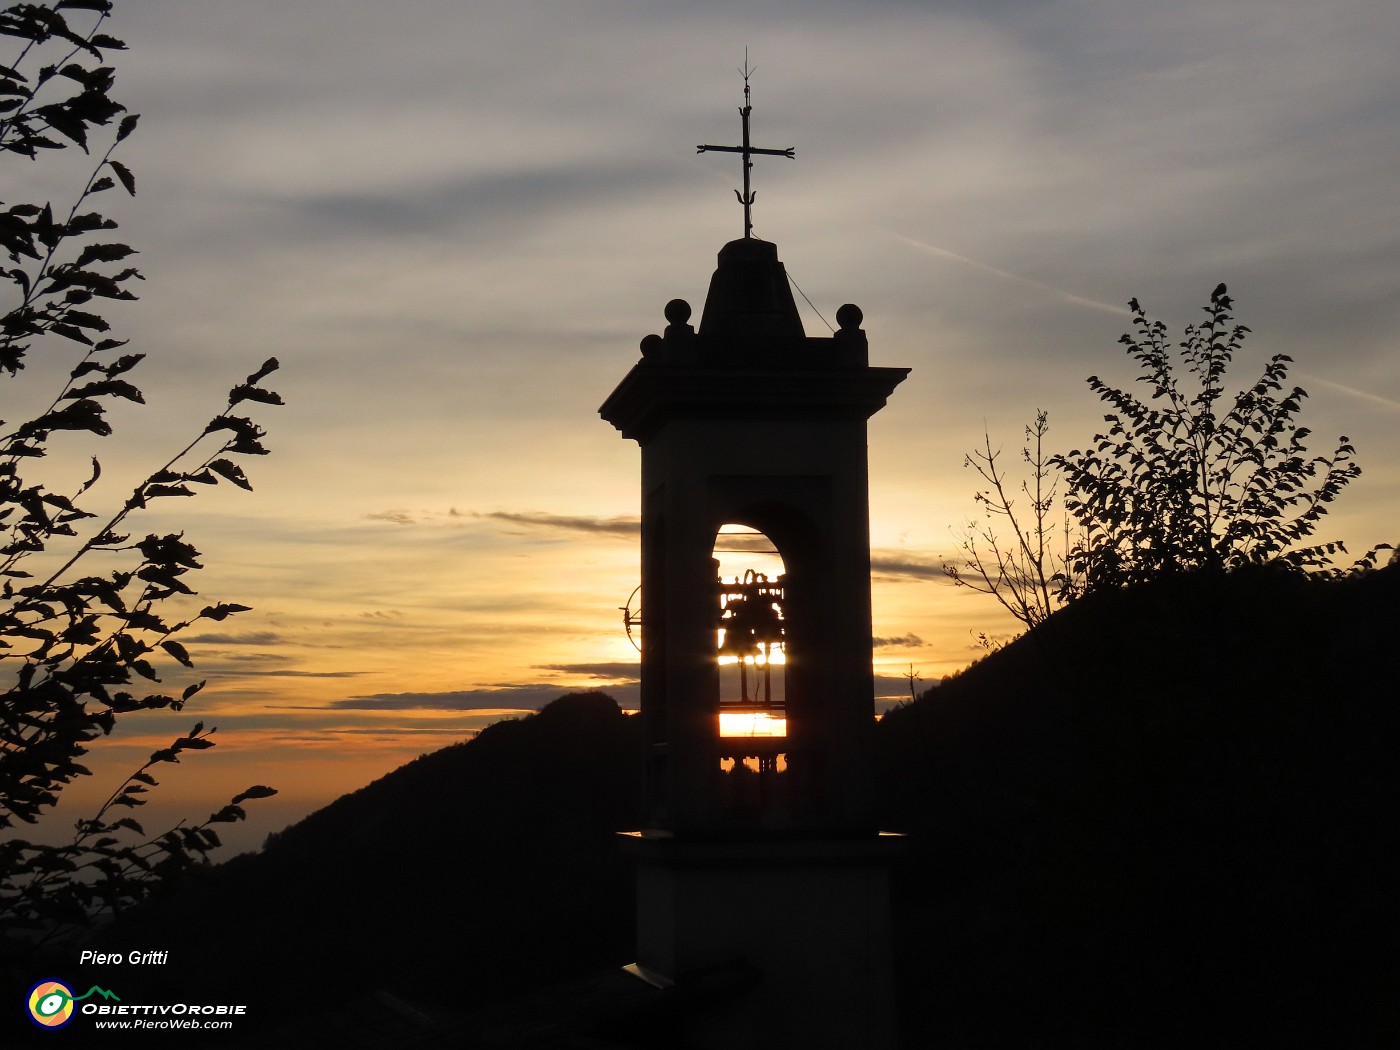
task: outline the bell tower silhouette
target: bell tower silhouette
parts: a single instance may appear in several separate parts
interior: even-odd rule
[[[688,1014],[687,1046],[891,1047],[895,1040],[889,930],[888,869],[891,840],[878,833],[870,784],[874,719],[866,424],[910,369],[871,366],[859,308],[841,306],[832,337],[807,337],[775,245],[752,237],[748,170],[754,153],[791,156],[793,151],[751,148],[746,74],[743,147],[709,147],[743,153],[745,236],[721,248],[697,332],[683,299],[666,304],[664,334],[644,337],[641,357],[599,409],[602,417],[642,448],[641,717],[646,744],[646,827],[625,837],[638,862],[638,947],[634,972],[658,985],[695,986],[725,972],[740,986],[711,1007]],[[782,573],[720,580],[714,552],[721,527],[735,524],[761,531],[782,559]],[[722,679],[722,665],[738,663],[738,686]]]

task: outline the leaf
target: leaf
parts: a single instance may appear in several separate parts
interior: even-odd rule
[[[209,462],[209,469],[215,472],[241,488],[249,491],[253,488],[248,481],[244,472],[238,465],[227,459],[220,458]]]
[[[55,430],[76,431],[89,431],[100,436],[107,436],[112,432],[111,427],[104,419],[104,410],[100,403],[89,399],[80,399],[62,408],[48,413],[26,427],[33,427],[27,433],[38,433]]]
[[[193,496],[194,492],[183,484],[177,485],[153,484],[147,486],[143,491],[144,496],[150,498],[168,496]]]
[[[245,381],[246,385],[252,386],[256,384],[262,379],[272,372],[277,370],[280,366],[277,358],[273,357],[266,360],[258,370],[247,377]]]
[[[123,356],[105,367],[106,375],[110,378],[128,371],[132,369],[144,359],[145,354],[132,354]],[[98,344],[95,349],[99,351],[125,345],[125,340],[119,342],[106,340]]]
[[[74,216],[63,229],[65,235],[72,236],[97,231],[117,228],[117,224],[114,220],[108,219],[97,213],[93,212]]]
[[[144,558],[154,563],[184,566],[188,568],[203,568],[202,564],[198,561],[199,552],[191,545],[183,541],[182,534],[172,534],[163,536],[149,535],[136,546]]]
[[[282,398],[275,392],[248,384],[240,384],[231,390],[229,396],[229,406],[231,407],[246,400],[272,405],[284,405]]]
[[[86,133],[87,125],[85,121],[75,116],[67,103],[54,103],[32,109],[33,114],[39,116],[48,126],[79,146],[86,154],[88,150]]]
[[[80,495],[88,490],[101,478],[102,468],[96,456],[91,457],[92,467],[92,473],[88,480],[84,482],[77,492]]]
[[[147,609],[137,608],[119,615],[130,627],[166,633],[167,627],[162,620]]]
[[[65,399],[102,396],[117,396],[141,405],[145,403],[143,393],[132,384],[122,380],[107,379],[91,383],[74,389],[65,395]]]
[[[228,603],[220,603],[213,606],[205,607],[200,614],[201,618],[217,621],[223,621],[230,615],[246,611],[250,611],[250,607]]]
[[[134,196],[136,191],[134,175],[125,165],[117,161],[108,159],[107,164],[116,174],[129,195]],[[118,142],[124,136],[119,132]]]
[[[131,114],[121,120],[115,142],[121,142],[133,132],[139,119],[139,114]],[[134,180],[128,188],[134,195]],[[115,167],[117,167],[116,162],[108,162]],[[127,179],[123,178],[124,185]]]
[[[237,805],[246,800],[272,797],[278,793],[277,789],[261,785],[255,785],[234,796],[230,804]]]
[[[73,265],[81,269],[95,262],[115,262],[138,253],[129,246],[124,244],[94,244],[86,246]]]
[[[110,329],[109,323],[99,315],[87,312],[70,309],[65,311],[63,315],[65,322],[79,328],[84,328],[104,332]]]
[[[24,298],[27,300],[30,294],[30,278],[27,272],[19,268],[15,268],[6,272],[9,277],[17,282],[21,286]]]
[[[72,325],[56,322],[49,325],[48,330],[71,340],[91,346],[93,342],[80,329]]]
[[[193,665],[184,646],[180,643],[172,640],[168,640],[161,643],[161,647],[181,664],[188,668],[192,668]]]

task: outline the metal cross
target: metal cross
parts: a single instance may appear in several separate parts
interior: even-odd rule
[[[753,71],[749,69],[746,55],[745,66],[741,72],[744,78],[744,88],[745,104],[740,110],[742,120],[743,142],[741,146],[698,145],[697,152],[714,151],[740,153],[743,159],[743,191],[734,191],[744,209],[744,238],[752,238],[751,208],[757,193],[750,189],[750,174],[753,155],[766,155],[794,157],[794,148],[780,149],[765,149],[751,146],[749,120],[751,112],[749,78]]]

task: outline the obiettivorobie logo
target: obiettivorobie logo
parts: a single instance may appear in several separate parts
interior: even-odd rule
[[[237,1004],[181,1001],[161,1003],[124,1002],[115,992],[94,985],[81,995],[74,995],[70,986],[52,979],[36,983],[27,996],[27,1008],[32,1021],[43,1028],[54,1029],[65,1027],[77,1013],[89,1017],[97,1029],[231,1029],[235,1023],[233,1019],[247,1016],[248,1008],[245,1004]]]
[[[74,996],[69,988],[60,981],[46,980],[38,983],[30,990],[27,1001],[29,1014],[34,1023],[42,1027],[52,1029],[61,1028],[70,1022],[75,1012],[74,1004],[95,995],[100,995],[103,999],[121,1001],[115,993],[95,985],[82,995]]]

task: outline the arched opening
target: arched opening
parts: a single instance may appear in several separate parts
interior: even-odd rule
[[[784,785],[788,763],[788,654],[785,587],[787,583],[785,563],[771,537],[752,527],[729,522],[718,529],[713,549],[715,572],[715,654],[719,675],[717,724],[721,806],[734,821],[762,826],[781,820],[786,809]]]
[[[756,529],[728,523],[718,530],[714,548],[717,597],[716,653],[720,670],[719,731],[721,738],[784,738],[787,734],[786,695],[786,641],[783,614],[785,577],[784,562],[769,537]]]

